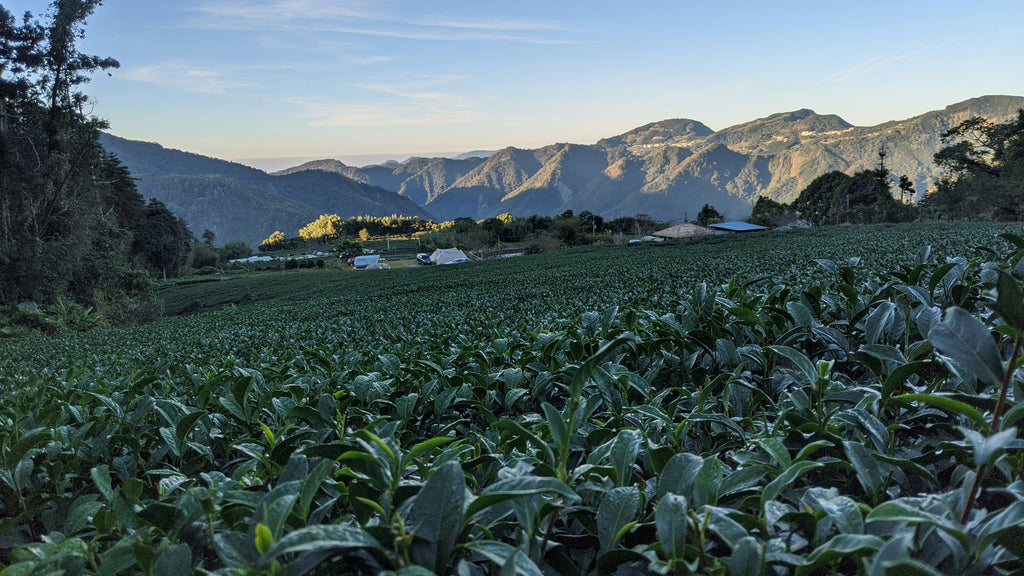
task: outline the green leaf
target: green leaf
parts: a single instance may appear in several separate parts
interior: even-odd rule
[[[465,479],[459,462],[452,460],[443,464],[434,472],[416,495],[406,521],[407,528],[417,536],[430,543],[424,556],[419,563],[432,568],[437,575],[447,573],[449,561],[462,528],[463,511],[466,489]]]
[[[257,552],[262,555],[267,553],[273,545],[274,541],[274,537],[270,528],[265,523],[259,522],[255,528],[255,537],[254,541]]]
[[[1010,274],[1000,269],[996,288],[998,294],[995,302],[991,306],[1007,324],[1019,329],[1024,327],[1024,294],[1021,289],[1020,283]]]
[[[739,512],[734,510],[711,506],[704,506],[699,511],[700,515],[706,516],[707,525],[710,530],[720,536],[725,543],[731,547],[735,547],[743,538],[749,536],[748,531],[738,522],[728,515]]]
[[[980,432],[962,427],[959,427],[960,430],[970,442],[973,448],[974,464],[977,467],[983,466],[989,464],[994,457],[1001,452],[1011,443],[1017,439],[1017,427],[1012,427],[1003,431],[995,433],[990,436],[986,437]]]
[[[357,526],[339,525],[313,525],[290,532],[273,544],[263,557],[264,562],[269,562],[285,554],[342,549],[380,548],[379,542],[363,529]]]
[[[873,459],[865,446],[858,442],[850,441],[844,441],[843,446],[849,460],[853,466],[859,482],[867,494],[876,498],[880,495],[884,487],[881,471],[878,462]]]
[[[580,366],[573,375],[570,385],[570,397],[575,400],[579,400],[582,394],[583,388],[595,370],[604,360],[608,356],[622,345],[628,342],[632,342],[636,340],[636,336],[629,332],[624,332],[611,341],[606,343]]]
[[[611,445],[609,455],[610,463],[616,473],[616,483],[620,486],[628,484],[632,474],[633,467],[639,451],[641,439],[640,433],[635,430],[624,429],[619,431]]]
[[[893,563],[886,563],[884,567],[883,576],[944,576],[943,572],[938,570],[933,567],[918,560],[908,558],[899,560]]]
[[[693,486],[697,476],[704,464],[704,459],[694,454],[688,453],[678,453],[667,462],[658,480],[658,495],[663,498],[666,493],[673,493],[692,498]]]
[[[692,497],[694,506],[698,507],[705,505],[716,505],[718,501],[718,492],[723,480],[722,464],[716,455],[712,455],[705,458],[700,470],[695,478],[693,486]]]
[[[182,417],[175,428],[176,445],[181,453],[185,452],[186,447],[186,441],[188,436],[197,423],[206,413],[201,410],[196,410]]]
[[[683,558],[689,521],[687,503],[684,496],[668,493],[660,501],[655,512],[655,521],[658,537],[665,555],[669,559]]]
[[[602,553],[611,549],[616,543],[616,538],[623,527],[635,520],[641,506],[641,494],[636,487],[631,486],[627,487],[617,487],[605,493],[598,508],[595,520],[597,525],[598,536]]]
[[[878,345],[886,331],[890,329],[895,316],[896,305],[888,301],[883,301],[865,318],[864,324],[865,340],[871,345]]]
[[[496,565],[504,568],[505,564],[510,560],[515,561],[515,574],[522,576],[543,576],[543,573],[526,554],[517,554],[518,549],[505,543],[492,540],[477,540],[465,543],[461,547],[478,554]]]
[[[823,464],[813,461],[804,460],[793,464],[766,486],[761,496],[762,506],[769,501],[775,499],[781,491],[785,489],[800,476],[811,470],[823,467]]]
[[[456,440],[454,437],[433,437],[417,444],[407,451],[403,459],[404,463],[412,462],[422,454],[434,448]]]
[[[575,492],[563,482],[553,477],[529,476],[516,476],[496,482],[486,487],[482,493],[467,506],[464,518],[467,520],[485,509],[502,502],[521,497],[545,493],[552,493],[559,494],[571,500],[579,499]]]
[[[1004,371],[996,345],[988,329],[980,320],[961,308],[955,307],[947,310],[946,315],[942,322],[932,327],[928,334],[928,338],[940,352],[949,357],[966,373],[985,383],[996,384],[1001,382]]]
[[[168,545],[160,555],[155,564],[152,573],[153,576],[189,576],[192,572],[192,554],[191,550],[187,544]]]
[[[780,356],[789,360],[799,371],[809,383],[814,384],[818,382],[818,371],[809,358],[803,352],[787,346],[776,345],[778,346],[768,346],[768,348]]]
[[[742,538],[734,544],[732,554],[725,562],[729,568],[729,572],[730,576],[758,576],[763,573],[764,562],[762,545],[752,537],[748,536]]]
[[[785,469],[789,467],[792,461],[788,450],[785,446],[779,439],[772,437],[766,437],[753,440],[754,443],[760,447],[779,464],[780,469]]]
[[[882,521],[905,522],[909,524],[924,524],[931,525],[943,530],[958,540],[965,549],[970,549],[970,536],[950,520],[925,511],[919,508],[912,506],[901,500],[892,500],[881,504],[873,509],[866,518],[866,522]]]
[[[949,413],[958,414],[967,418],[974,422],[977,427],[982,428],[988,427],[988,423],[983,414],[973,407],[964,402],[947,397],[935,394],[904,394],[893,398],[894,401],[905,402],[919,402],[939,409]]]
[[[801,576],[821,573],[820,568],[829,565],[835,565],[848,558],[872,554],[886,543],[879,536],[860,534],[839,534],[812,551],[807,557],[807,564],[797,567],[795,574]]]
[[[14,443],[5,457],[7,467],[12,470],[17,466],[29,451],[48,442],[52,437],[51,431],[45,428],[41,428],[28,433]]]
[[[542,408],[547,419],[548,426],[555,444],[560,449],[568,445],[569,437],[566,423],[562,416],[554,406],[544,401]]]

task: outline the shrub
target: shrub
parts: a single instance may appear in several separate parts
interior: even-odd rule
[[[103,314],[92,307],[87,307],[75,302],[61,298],[53,305],[53,320],[62,330],[81,332],[94,330],[109,327],[109,322]]]

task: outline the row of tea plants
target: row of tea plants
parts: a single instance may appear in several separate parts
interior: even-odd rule
[[[752,270],[720,282],[674,281],[671,289],[656,281],[680,272],[665,260],[692,257],[696,269],[700,246],[631,253],[628,277],[590,257],[574,267],[571,253],[552,256],[526,287],[509,282],[508,270],[482,265],[412,276],[337,300],[328,295],[305,301],[230,308],[124,331],[3,343],[0,369],[0,576],[59,574],[399,574],[403,575],[680,574],[1014,574],[1024,570],[1024,451],[1018,428],[1024,413],[1019,373],[1024,343],[1024,236],[961,227],[962,241],[910,251],[884,247],[909,229],[874,230],[863,251],[887,258],[827,257],[819,239],[817,259],[793,248],[800,265],[724,243]]]

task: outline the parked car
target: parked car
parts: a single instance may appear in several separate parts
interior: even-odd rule
[[[417,253],[416,258],[417,262],[421,265],[430,265],[434,263],[430,260],[430,255],[425,253]]]

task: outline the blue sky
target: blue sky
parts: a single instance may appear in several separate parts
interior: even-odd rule
[[[438,0],[106,0],[89,19],[82,50],[119,59],[122,68],[95,77],[85,90],[94,98],[93,113],[110,121],[112,134],[225,159],[240,160],[266,168],[279,168],[313,158],[336,158],[354,164],[419,154],[442,154],[514,146],[528,148],[559,142],[591,143],[652,121],[680,117],[700,120],[715,130],[778,112],[807,107],[863,126],[908,117],[986,93],[1024,95],[1024,1],[967,1],[694,1],[516,0],[503,2]],[[45,13],[47,1],[2,0],[8,11]]]

